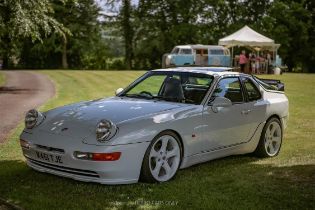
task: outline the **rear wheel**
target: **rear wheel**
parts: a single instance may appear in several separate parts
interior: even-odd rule
[[[142,180],[148,182],[164,182],[172,179],[175,175],[180,165],[181,159],[181,145],[179,140],[177,136],[172,132],[167,131],[161,133],[157,136],[154,139],[146,151],[144,159],[142,164],[141,177]]]
[[[283,134],[280,120],[276,118],[271,118],[266,124],[263,129],[259,143],[255,151],[255,154],[260,157],[272,157],[277,156],[280,150],[282,143],[282,134]]]

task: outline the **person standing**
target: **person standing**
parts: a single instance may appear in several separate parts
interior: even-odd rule
[[[251,73],[253,74],[257,73],[255,71],[256,67],[255,63],[256,61],[256,57],[254,53],[253,52],[250,58],[250,59],[251,71],[252,69]]]
[[[245,51],[244,49],[240,55],[239,60],[239,62],[241,70],[241,71],[243,74],[245,70],[245,66],[247,62],[247,58],[245,52]]]

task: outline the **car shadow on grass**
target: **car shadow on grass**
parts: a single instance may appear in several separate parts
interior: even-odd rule
[[[246,156],[234,156],[201,164],[179,171],[176,177],[167,183],[157,184],[151,184],[141,183],[129,185],[117,185],[113,186],[81,182],[48,174],[37,172],[29,168],[23,160],[0,160],[0,197],[14,204],[27,209],[131,209],[139,208],[158,209],[194,209],[198,208],[219,209],[313,209],[315,204],[315,165],[277,166],[259,163],[257,158]]]

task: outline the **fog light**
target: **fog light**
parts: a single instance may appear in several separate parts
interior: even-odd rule
[[[76,151],[75,153],[74,151],[74,156],[78,159],[82,159],[87,160],[91,159],[92,156],[91,153],[83,152]]]
[[[20,139],[20,144],[22,148],[29,149],[30,147],[30,143],[27,141]]]
[[[74,157],[78,159],[84,160],[99,161],[115,161],[119,159],[121,155],[121,152],[105,153],[97,153],[81,152],[77,151],[75,152],[74,153]]]

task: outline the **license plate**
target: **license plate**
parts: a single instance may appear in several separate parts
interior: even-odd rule
[[[42,152],[36,151],[36,155],[38,159],[43,160],[47,162],[54,163],[63,164],[62,156],[58,155],[44,153]]]

